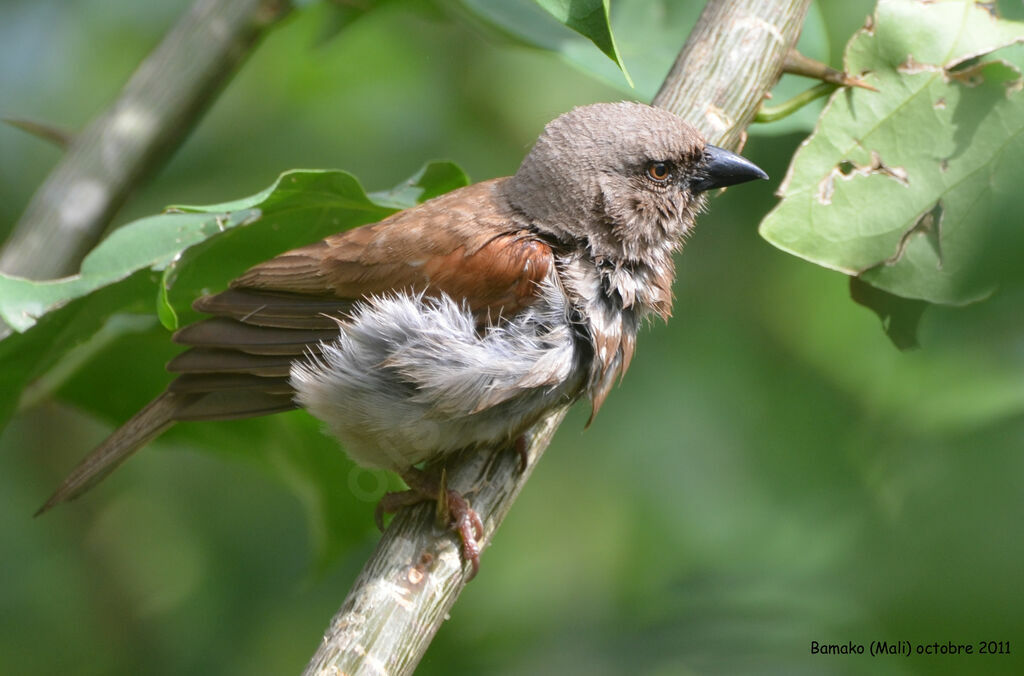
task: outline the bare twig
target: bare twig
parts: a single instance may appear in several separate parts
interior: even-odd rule
[[[430,505],[400,511],[395,517],[334,618],[305,672],[308,676],[351,674],[411,674],[464,586],[469,566],[461,561],[455,536],[436,527]],[[710,0],[654,102],[691,120],[713,143],[737,146],[762,99],[780,75],[786,54],[795,42],[810,0]],[[490,541],[565,414],[565,409],[554,411],[529,433],[528,468],[520,474],[517,455],[509,451],[475,453],[447,465],[450,486],[464,493],[485,524],[484,546]]]
[[[41,139],[45,140],[65,150],[71,145],[74,135],[69,131],[56,126],[40,121],[21,118],[2,118],[3,122]]]
[[[788,53],[784,67],[784,72],[816,79],[841,86],[853,86],[877,92],[876,88],[860,79],[803,55],[794,48]]]
[[[68,151],[34,195],[0,254],[0,271],[34,279],[58,278],[76,271],[83,255],[97,243],[123,201],[168,154],[178,147],[223,86],[271,25],[289,12],[290,0],[197,0],[131,77],[115,103],[72,139]]]

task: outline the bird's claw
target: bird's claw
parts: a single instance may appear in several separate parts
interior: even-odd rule
[[[438,522],[458,534],[462,545],[461,550],[463,559],[472,565],[467,582],[475,577],[479,570],[479,559],[481,551],[480,541],[484,534],[483,524],[478,514],[470,507],[469,503],[459,492],[447,488],[446,475],[443,471],[439,482],[429,481],[421,472],[402,477],[411,488],[405,491],[386,493],[379,502],[374,513],[375,521],[379,529],[383,531],[383,517],[385,513],[393,513],[404,507],[430,500],[435,501],[437,505],[436,511]]]
[[[479,570],[479,559],[481,551],[480,541],[484,533],[483,525],[479,516],[469,505],[468,501],[456,491],[448,490],[446,495],[449,517],[448,526],[459,534],[462,544],[462,551],[463,559],[471,564],[471,569],[467,582],[475,577]]]

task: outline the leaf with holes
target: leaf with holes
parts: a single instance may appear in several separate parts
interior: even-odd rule
[[[915,0],[880,0],[873,22],[852,40],[846,52],[846,71],[863,77],[880,91],[842,89],[833,94],[813,133],[798,150],[780,191],[784,199],[761,223],[761,234],[777,247],[818,264],[856,276],[868,284],[901,297],[948,304],[963,304],[986,296],[999,282],[987,258],[996,248],[989,244],[1018,237],[1021,223],[1015,203],[1024,178],[1024,99],[1020,69],[1024,62],[1024,23],[1002,20],[985,6],[964,0],[926,3]]]

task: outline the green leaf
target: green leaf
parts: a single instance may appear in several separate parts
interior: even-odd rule
[[[469,184],[469,178],[461,168],[451,162],[435,161],[428,164],[404,182],[389,190],[371,193],[370,197],[376,204],[390,206],[396,209],[404,209]]]
[[[173,207],[171,212],[144,218],[117,229],[84,259],[78,276],[42,282],[0,275],[0,315],[17,332],[0,340],[0,426],[15,408],[25,385],[55,367],[67,353],[91,338],[117,312],[152,313],[155,297],[157,315],[167,328],[177,328],[179,319],[196,317],[190,303],[201,293],[219,289],[251,265],[283,251],[321,239],[326,235],[382,218],[395,211],[468,182],[462,170],[449,162],[433,162],[389,193],[387,204],[369,198],[357,180],[345,171],[286,171],[272,186],[250,197],[215,205]]]
[[[260,221],[192,247],[166,268],[162,279],[163,316],[172,312],[187,322],[197,317],[190,305],[197,296],[223,287],[246,269],[283,251],[316,241],[336,232],[379,220],[396,211],[467,184],[469,180],[460,168],[450,162],[431,162],[409,179],[389,191],[367,195],[354,176],[342,171],[300,170],[286,172],[268,189],[250,198],[206,207],[176,207],[188,211],[228,211],[258,208],[263,216]]]
[[[0,315],[15,331],[24,331],[33,326],[39,317],[71,300],[123,279],[143,268],[159,268],[165,265],[184,248],[222,230],[258,217],[258,213],[248,210],[243,210],[229,216],[213,216],[205,214],[166,214],[141,219],[116,230],[83,260],[79,274],[58,280],[46,281],[34,281],[0,274]]]
[[[47,373],[69,353],[83,344],[102,328],[114,313],[132,311],[139,312],[147,309],[145,299],[149,299],[155,287],[152,271],[144,269],[114,283],[72,300],[58,310],[42,315],[26,333],[12,333],[0,341],[0,429],[4,426],[16,408],[26,385]]]
[[[610,23],[610,0],[534,0],[539,5],[562,23],[591,41],[620,68],[629,85],[633,88],[633,82],[622,60],[615,42]]]
[[[630,64],[630,74],[636,86],[628,86],[615,65],[592,42],[559,21],[534,0],[457,0],[465,12],[515,41],[554,52],[581,71],[612,86],[629,98],[646,101],[653,99],[677,56],[685,38],[696,23],[704,3],[673,0],[615,0],[611,29],[621,59]],[[802,54],[823,61],[829,61],[831,32],[839,30],[847,37],[863,20],[874,4],[871,0],[849,0],[841,4],[844,11],[832,7],[838,3],[812,3],[797,46]],[[750,134],[773,135],[810,130],[821,108],[822,103],[815,103],[782,121],[750,126]],[[808,78],[786,75],[772,91],[773,101],[786,101],[814,85]],[[551,4],[567,7],[572,3],[564,1]],[[829,8],[828,18],[823,15],[822,8]]]
[[[533,0],[458,0],[463,8],[471,15],[502,32],[507,37],[528,45],[552,51],[580,70],[614,87],[627,96],[648,101],[652,99],[676,57],[685,37],[701,12],[701,3],[672,0],[616,0],[613,21],[608,33],[615,35],[615,44],[622,61],[630,64],[630,83],[621,76],[624,72],[586,37],[557,19]],[[567,6],[574,3],[562,2],[551,4]],[[585,4],[604,5],[599,1]]]
[[[227,282],[248,268],[283,251],[316,241],[330,234],[384,218],[398,207],[376,203],[369,198],[356,178],[344,171],[330,170],[294,170],[282,174],[272,186],[253,196],[236,201],[206,206],[176,206],[177,210],[194,213],[239,213],[258,210],[261,216],[243,228],[227,230],[217,237],[208,239],[184,251],[164,270],[158,303],[160,316],[165,320],[176,317],[186,322],[197,317],[190,305],[197,296],[226,287]]]
[[[844,89],[834,93],[814,132],[796,154],[782,187],[783,201],[761,222],[761,234],[777,247],[821,265],[844,272],[895,295],[937,303],[961,304],[987,296],[998,280],[977,273],[985,244],[994,236],[990,229],[1014,227],[1011,206],[1024,179],[1024,104],[1019,66],[1024,61],[1018,47],[1004,48],[1024,40],[1024,24],[996,18],[983,7],[964,0],[924,3],[913,0],[883,0],[878,6],[873,27],[860,32],[847,48],[846,68],[880,89],[876,92]]]

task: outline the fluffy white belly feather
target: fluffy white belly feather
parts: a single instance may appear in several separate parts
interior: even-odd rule
[[[552,405],[571,402],[579,395],[584,379],[578,340],[570,323],[564,294],[550,281],[544,284],[538,302],[509,321],[501,321],[479,333],[471,311],[448,297],[432,298],[402,293],[374,297],[361,304],[349,318],[339,321],[339,338],[323,345],[322,355],[295,363],[290,375],[297,402],[326,424],[356,463],[367,467],[399,470],[467,448],[511,442]]]

